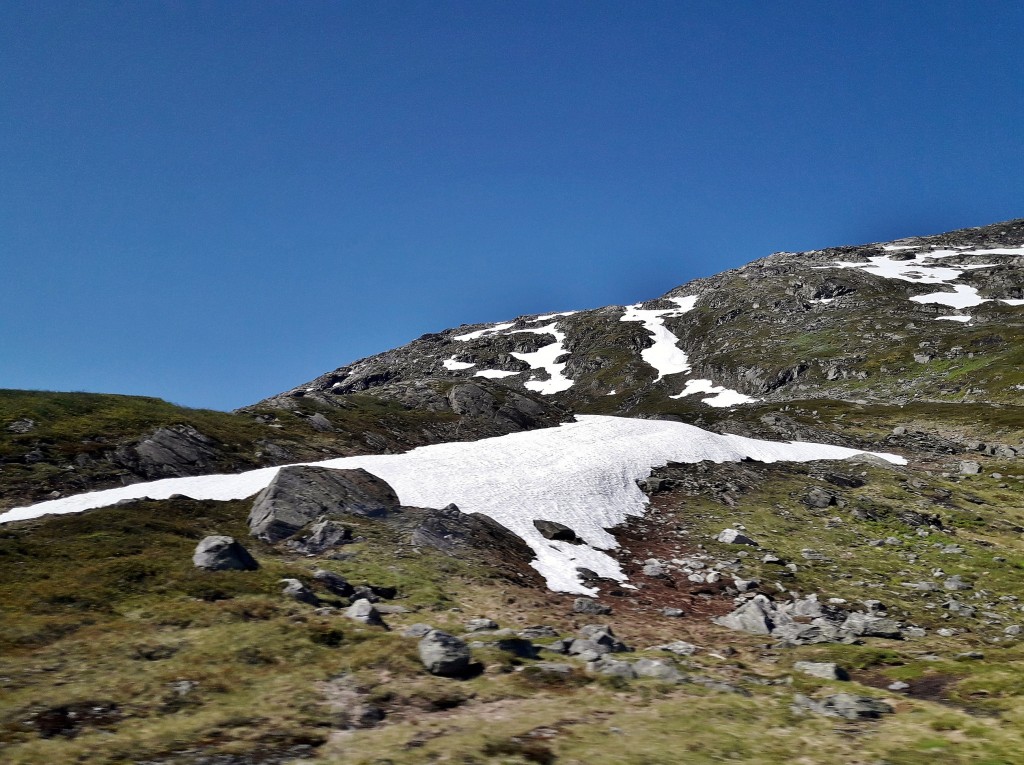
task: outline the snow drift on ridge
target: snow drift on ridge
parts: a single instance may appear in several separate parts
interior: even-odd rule
[[[738,461],[748,457],[761,462],[842,459],[861,453],[854,449],[807,442],[782,443],[712,433],[690,425],[669,421],[581,415],[575,423],[470,442],[447,443],[421,447],[403,454],[347,457],[312,463],[330,468],[363,468],[389,482],[404,505],[439,508],[454,502],[465,512],[480,512],[495,519],[525,540],[537,555],[532,565],[555,591],[588,594],[596,592],[582,585],[575,570],[581,566],[618,581],[626,580],[616,560],[600,550],[614,548],[617,542],[607,530],[643,512],[647,499],[635,482],[649,475],[652,468],[669,462]],[[226,500],[248,498],[266,487],[280,468],[272,467],[242,473],[167,479],[67,497],[12,510],[0,515],[0,523],[56,513],[72,513],[112,505],[120,500],[145,497],[162,500],[176,493],[197,499]],[[532,524],[535,519],[548,519],[570,526],[587,545],[576,545],[544,539]],[[905,464],[905,460],[892,454],[877,454],[892,463]]]

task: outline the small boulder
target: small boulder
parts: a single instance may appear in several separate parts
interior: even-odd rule
[[[612,613],[611,607],[602,604],[590,598],[581,597],[574,600],[572,609],[573,613],[592,615],[607,615]]]
[[[534,520],[533,523],[536,529],[547,539],[555,541],[563,541],[573,543],[577,543],[581,541],[573,530],[563,524],[547,520]]]
[[[961,461],[959,464],[959,472],[963,475],[975,475],[980,474],[982,469],[979,463],[972,461]]]
[[[663,681],[676,683],[681,681],[685,678],[677,669],[670,664],[660,660],[643,658],[633,663],[632,668],[636,675],[640,677],[654,678]]]
[[[881,715],[893,713],[893,709],[890,705],[869,697],[857,696],[846,692],[828,696],[818,701],[799,694],[794,697],[794,709],[801,711],[805,709],[825,716],[838,717],[851,720],[864,719],[878,719]]]
[[[380,613],[370,601],[365,599],[358,599],[345,611],[345,616],[354,621],[370,626],[387,627]]]
[[[471,651],[465,642],[454,636],[439,630],[432,630],[420,640],[418,647],[419,656],[425,668],[433,675],[456,678],[467,676],[470,667]]]
[[[354,591],[354,587],[343,577],[333,572],[321,569],[317,569],[313,574],[313,578],[327,590],[332,594],[341,597],[348,597],[352,595]]]
[[[193,563],[195,567],[213,571],[226,570],[242,570],[249,571],[259,569],[259,564],[245,548],[232,537],[216,535],[206,537],[197,545],[193,557]]]
[[[722,531],[717,535],[716,540],[721,543],[754,546],[758,546],[757,542],[735,529],[727,528]]]
[[[831,662],[820,662],[798,661],[793,664],[794,670],[810,676],[828,680],[849,680],[849,674],[835,663]]]
[[[499,627],[498,623],[493,620],[486,618],[479,618],[477,619],[472,619],[465,624],[465,628],[467,632],[475,632],[497,630]]]
[[[307,587],[299,579],[289,578],[280,580],[285,586],[282,592],[284,596],[297,601],[318,607],[321,603],[320,599]]]
[[[431,625],[420,623],[416,623],[406,628],[401,634],[405,637],[409,637],[422,638],[434,629]]]

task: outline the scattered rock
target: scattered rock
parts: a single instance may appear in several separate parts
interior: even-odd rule
[[[299,579],[290,578],[286,578],[279,581],[285,585],[282,593],[284,596],[299,602],[315,606],[319,606],[321,603],[320,599],[307,587]]]
[[[259,564],[245,548],[232,537],[215,535],[205,537],[196,547],[193,557],[193,563],[195,567],[213,571],[226,570],[242,570],[249,571],[259,569]]]
[[[717,535],[716,540],[721,543],[754,546],[758,546],[757,542],[735,529],[727,528],[722,531]]]
[[[316,569],[313,574],[313,578],[327,590],[332,594],[342,597],[349,597],[353,594],[354,590],[353,586],[343,577],[336,573],[321,569]]]
[[[672,607],[663,608],[661,612],[663,616],[673,618],[680,618],[686,615],[683,609]]]
[[[592,615],[607,615],[612,613],[612,608],[602,604],[595,600],[585,597],[581,597],[574,600],[572,609],[573,613]]]
[[[498,623],[493,620],[486,618],[480,618],[471,620],[464,625],[467,632],[476,632],[494,630],[498,629],[499,627]]]
[[[669,643],[653,647],[656,649],[665,651],[682,656],[690,656],[698,653],[701,649],[697,646],[691,643],[684,641],[676,641]]]
[[[979,463],[971,461],[961,461],[959,464],[959,472],[964,475],[976,475],[981,473],[981,466]]]
[[[793,664],[794,670],[817,678],[829,680],[849,680],[849,674],[835,663],[831,662],[820,662],[798,661]]]
[[[346,610],[345,616],[354,621],[371,626],[387,627],[380,613],[373,603],[366,599],[358,599]]]
[[[867,697],[857,696],[846,692],[825,697],[819,701],[814,700],[798,693],[794,698],[794,711],[808,710],[825,716],[838,717],[851,720],[864,719],[876,719],[884,715],[894,712],[891,706],[883,702]]]
[[[308,529],[308,531],[297,538],[288,541],[289,547],[307,555],[320,555],[327,551],[352,542],[352,533],[350,528],[328,518],[321,518]]]
[[[406,628],[402,633],[404,637],[422,638],[434,629],[431,625],[420,623],[416,623]]]
[[[421,661],[428,672],[437,676],[457,678],[466,676],[469,672],[471,656],[470,650],[466,643],[454,636],[439,630],[432,630],[419,641],[418,650]]]

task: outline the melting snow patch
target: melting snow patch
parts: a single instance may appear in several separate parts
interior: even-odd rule
[[[509,322],[507,323],[497,324],[487,328],[452,337],[454,340],[463,341],[467,341],[479,338],[485,335],[496,333],[511,328],[515,322]]]
[[[311,464],[340,469],[363,468],[390,483],[404,505],[441,508],[453,502],[464,512],[483,512],[523,538],[537,556],[533,564],[553,590],[592,595],[596,591],[581,584],[575,568],[582,565],[603,576],[622,581],[626,579],[617,562],[603,551],[617,546],[614,537],[605,530],[643,513],[647,499],[635,482],[648,476],[652,468],[669,462],[736,461],[748,458],[764,462],[842,459],[861,453],[854,449],[805,442],[780,443],[712,433],[680,422],[582,415],[576,423],[465,443],[446,443],[417,448],[405,454],[346,457]],[[163,500],[176,493],[197,499],[226,500],[249,498],[267,486],[279,469],[273,466],[243,473],[167,479],[68,497],[10,511],[0,515],[0,523],[37,517],[51,513],[72,513],[111,505],[123,499],[150,497]],[[539,517],[570,526],[587,545],[551,545],[532,524]],[[905,460],[893,454],[878,454],[891,463],[904,464]]]
[[[946,320],[959,322],[964,323],[970,322],[972,318],[971,316],[949,315],[939,316],[935,317],[935,320]]]
[[[531,353],[511,353],[512,356],[529,364],[532,369],[544,369],[550,377],[546,380],[540,380],[533,378],[525,383],[526,388],[547,395],[563,391],[571,387],[574,381],[563,374],[566,363],[556,363],[556,359],[568,353],[564,347],[565,334],[556,329],[558,323],[552,323],[542,327],[518,330],[518,332],[524,332],[540,334],[550,334],[555,337],[555,341]]]
[[[639,308],[639,304],[627,306],[620,320],[625,322],[640,321],[653,338],[653,345],[641,352],[642,359],[658,372],[655,383],[667,375],[687,372],[691,368],[686,354],[678,346],[678,338],[664,326],[664,318],[680,316],[695,308],[698,296],[694,295],[681,298],[669,298],[679,307],[674,309],[646,310]]]
[[[493,379],[499,379],[520,374],[519,372],[494,369],[486,369],[476,372],[474,376]]]
[[[701,379],[688,380],[682,392],[669,398],[678,399],[691,395],[702,393],[717,394],[713,396],[702,399],[702,402],[714,407],[724,408],[757,401],[758,400],[734,390],[714,385],[711,380]]]
[[[965,285],[949,285],[954,287],[954,292],[938,292],[910,297],[911,301],[923,304],[927,303],[945,305],[955,308],[965,308],[977,306],[989,301],[980,296],[976,288]]]
[[[1002,302],[1012,306],[1019,306],[1024,305],[1024,299],[1002,299],[1001,303]]]
[[[468,369],[476,365],[474,363],[462,362],[456,360],[454,356],[441,362],[445,368],[454,371]]]

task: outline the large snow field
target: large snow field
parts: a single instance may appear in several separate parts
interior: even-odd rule
[[[647,499],[635,482],[649,475],[653,468],[671,462],[738,461],[748,457],[762,462],[843,459],[859,453],[853,449],[807,442],[782,443],[716,434],[679,422],[581,415],[575,423],[476,441],[430,445],[401,454],[346,457],[308,464],[340,469],[363,468],[390,483],[405,506],[440,508],[454,502],[463,511],[487,514],[525,540],[537,556],[532,565],[555,591],[594,595],[595,591],[581,583],[575,571],[580,565],[619,582],[626,579],[617,562],[603,551],[617,546],[608,529],[644,512]],[[148,497],[161,500],[178,493],[195,499],[228,500],[250,498],[268,485],[280,468],[274,467],[239,473],[168,479],[77,495],[10,510],[0,516],[0,523],[54,514],[75,513],[111,505],[121,500]],[[547,519],[568,525],[586,542],[585,546],[545,540],[532,524],[535,519]],[[878,454],[895,465],[906,462],[898,455]]]

